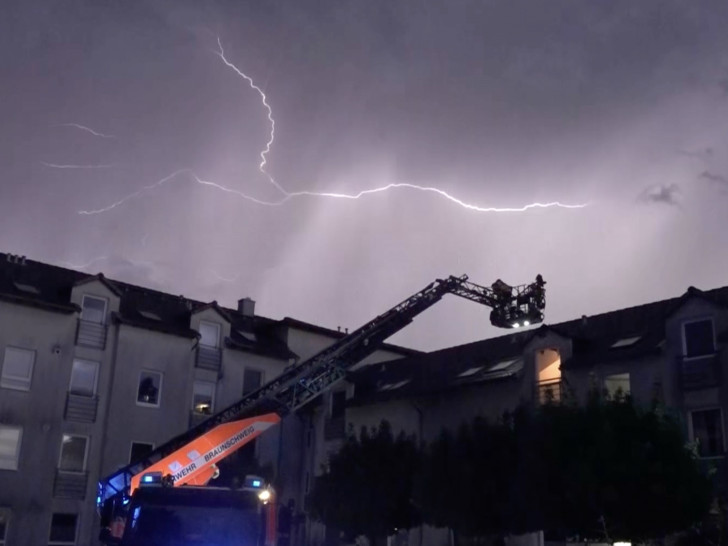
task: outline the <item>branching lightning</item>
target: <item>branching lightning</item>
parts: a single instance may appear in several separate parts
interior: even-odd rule
[[[80,124],[74,123],[64,123],[57,125],[63,127],[72,127],[89,133],[97,137],[108,139],[114,139],[117,138],[113,135],[109,135],[102,133],[96,131],[86,126]]]
[[[266,169],[268,155],[271,151],[275,138],[275,122],[272,109],[263,90],[255,84],[254,80],[227,59],[220,38],[217,39],[219,50],[215,52],[225,65],[246,81],[250,88],[257,93],[266,112],[270,128],[269,136],[264,148],[260,153],[261,162],[258,166],[259,171],[283,196],[277,200],[263,200],[243,192],[200,177],[188,168],[180,169],[151,184],[147,185],[109,205],[97,209],[77,211],[82,215],[92,215],[105,213],[145,194],[169,182],[180,180],[182,175],[186,175],[186,179],[200,185],[208,186],[262,206],[280,206],[292,199],[302,197],[347,199],[354,200],[370,195],[396,189],[408,189],[436,194],[468,210],[484,213],[510,213],[525,212],[532,209],[541,209],[557,207],[567,209],[581,209],[589,204],[566,204],[556,201],[544,203],[536,202],[517,207],[487,207],[465,202],[439,188],[406,183],[391,183],[375,188],[362,190],[355,193],[322,192],[304,191],[290,192],[283,188]],[[73,168],[70,166],[58,166],[58,168]]]

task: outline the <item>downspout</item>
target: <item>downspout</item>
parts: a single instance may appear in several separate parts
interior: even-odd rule
[[[114,320],[113,313],[111,322],[114,326],[112,332],[112,349],[110,366],[106,391],[101,437],[100,454],[98,461],[97,475],[99,479],[103,476],[103,466],[105,459],[105,451],[107,443],[109,428],[108,423],[109,419],[112,394],[112,389],[114,382],[118,351],[120,323]],[[100,375],[102,370],[98,370]]]
[[[422,409],[414,402],[410,402],[412,406],[418,415],[418,439],[421,445],[425,444],[424,443],[424,414]],[[419,526],[419,539],[418,546],[422,546],[424,539],[424,525],[422,522]]]
[[[285,418],[282,418],[278,428],[279,430],[279,434],[277,450],[276,467],[276,480],[278,483],[278,489],[279,487],[278,495],[279,503],[281,500],[282,493],[285,489],[281,475],[282,459],[282,454],[285,420]]]

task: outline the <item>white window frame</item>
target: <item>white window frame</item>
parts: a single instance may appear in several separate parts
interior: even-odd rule
[[[71,387],[73,383],[73,375],[74,371],[73,366],[77,361],[82,362],[94,364],[96,369],[95,374],[93,390],[91,397],[92,398],[96,396],[98,387],[100,364],[98,361],[91,360],[79,358],[74,358],[72,362],[71,376],[69,381],[68,392],[71,392]],[[71,393],[78,396],[84,396],[84,395],[76,393]]]
[[[81,320],[98,324],[106,325],[108,310],[108,299],[103,297],[87,294],[82,295],[81,310]],[[98,323],[95,321],[91,321],[83,317],[84,302],[87,298],[102,301],[104,304],[103,318],[102,322]]]
[[[18,431],[18,438],[16,446],[15,459],[14,466],[0,466],[0,470],[6,470],[17,471],[21,452],[22,448],[23,432],[23,427],[14,425],[0,424],[0,427],[4,428],[13,429]]]
[[[218,349],[220,348],[221,326],[219,323],[209,321],[201,320],[200,323],[200,334],[201,336],[202,325],[210,326],[215,328],[217,333],[216,336],[216,343],[214,346],[202,344],[202,339],[200,336],[200,345],[204,347]]]
[[[134,444],[143,444],[151,446],[151,448],[152,452],[155,448],[155,444],[151,442],[137,441],[131,441],[130,444],[129,454],[127,459],[130,463],[132,462],[131,457],[133,450]]]
[[[243,370],[243,383],[241,391],[243,394],[245,396],[251,392],[253,392],[264,385],[265,385],[265,371],[259,368],[252,366],[245,366]],[[252,391],[245,391],[245,371],[252,371],[260,373],[260,383],[258,387]]]
[[[89,436],[78,434],[70,434],[62,433],[61,444],[59,451],[57,468],[59,472],[66,474],[81,474],[85,473],[87,469],[90,440]],[[63,436],[67,436],[77,438],[82,438],[85,440],[83,464],[81,471],[61,469],[61,464],[64,444],[63,440]]]
[[[77,543],[81,519],[80,514],[76,513],[66,512],[52,512],[51,517],[49,522],[48,535],[48,540],[47,544],[55,546],[72,546]],[[73,542],[61,541],[52,541],[50,537],[51,532],[52,528],[53,516],[54,514],[63,515],[72,515],[76,517],[75,524],[75,536]]]
[[[199,379],[195,379],[193,382],[193,389],[191,402],[192,406],[192,412],[196,415],[209,415],[205,413],[200,413],[195,411],[195,385],[200,384],[204,384],[212,386],[211,406],[210,410],[210,414],[214,413],[216,393],[216,389],[217,385],[216,382]]]
[[[144,369],[140,371],[134,392],[134,398],[137,406],[151,408],[157,408],[161,407],[161,403],[163,388],[163,384],[164,374],[157,370]],[[154,374],[159,375],[159,384],[156,404],[145,402],[139,400],[139,389],[142,379],[143,374]]]
[[[2,369],[0,372],[0,387],[8,389],[27,392],[31,390],[34,368],[37,355],[36,350],[7,345],[5,348],[3,355]],[[8,384],[3,384],[6,379],[5,372],[5,366],[7,359],[8,351],[15,351],[28,353],[32,353],[32,359],[30,367],[29,377],[8,376],[7,381],[27,381],[27,389],[20,386],[15,386]]]
[[[710,357],[712,355],[688,356],[687,353],[687,340],[685,330],[685,325],[701,322],[710,321],[713,335],[712,345],[713,343],[713,352],[716,352],[716,337],[715,322],[712,316],[706,316],[704,317],[695,318],[684,320],[681,324],[682,348],[682,356],[685,361],[702,359]]]
[[[700,456],[700,458],[705,460],[720,459],[726,457],[726,444],[725,421],[723,409],[719,406],[713,406],[709,407],[693,408],[688,411],[688,427],[690,442],[696,442],[693,423],[693,413],[716,410],[719,410],[723,453],[718,455],[706,456]]]

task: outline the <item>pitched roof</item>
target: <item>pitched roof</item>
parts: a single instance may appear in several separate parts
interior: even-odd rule
[[[79,307],[70,303],[71,290],[77,282],[89,276],[82,273],[33,261],[10,254],[0,253],[0,299],[15,303],[32,306],[52,311],[67,313],[79,311]]]
[[[698,297],[719,306],[728,307],[728,287],[702,291],[691,286],[682,296],[549,325],[528,331],[516,332],[503,336],[440,350],[384,364],[372,364],[349,374],[349,378],[356,386],[356,396],[352,404],[363,404],[375,400],[433,393],[477,383],[518,376],[523,367],[523,349],[530,341],[551,331],[572,340],[573,356],[562,363],[564,369],[632,359],[659,352],[659,347],[665,336],[665,320],[691,298]],[[718,339],[728,339],[728,332],[718,332]]]
[[[286,317],[280,321],[284,325],[301,330],[319,334],[337,339],[341,339],[347,335],[347,332],[338,331],[313,324],[289,317]],[[421,351],[388,343],[384,343],[379,347],[383,350],[396,353],[405,356],[411,356],[425,354]]]
[[[92,275],[0,252],[0,299],[24,305],[30,305],[57,312],[71,313],[81,311],[78,306],[70,303],[71,293],[74,287],[97,280],[103,283],[114,293],[120,297],[119,311],[112,314],[112,319],[118,323],[189,338],[196,338],[199,334],[190,328],[190,314],[212,307],[223,317],[231,323],[231,337],[225,340],[228,348],[250,352],[275,358],[288,359],[296,356],[276,334],[276,329],[280,322],[260,316],[248,317],[233,309],[224,308],[215,302],[207,303],[107,278],[102,274]]]

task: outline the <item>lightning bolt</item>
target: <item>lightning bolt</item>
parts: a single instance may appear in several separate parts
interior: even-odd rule
[[[188,168],[180,169],[151,184],[147,185],[109,205],[97,209],[77,211],[82,215],[94,215],[108,212],[165,184],[179,179],[184,173],[188,180],[203,186],[212,187],[218,190],[257,204],[267,206],[280,206],[292,199],[301,197],[332,198],[355,200],[370,195],[401,188],[436,194],[468,210],[481,213],[512,213],[525,212],[532,209],[560,208],[569,209],[579,209],[587,207],[589,203],[575,204],[567,204],[556,201],[543,203],[537,202],[517,207],[487,207],[466,202],[436,187],[422,186],[410,183],[392,183],[375,188],[362,190],[355,193],[321,192],[305,191],[289,192],[282,187],[267,170],[267,157],[270,153],[275,139],[275,122],[272,109],[263,90],[255,84],[254,80],[227,59],[219,36],[217,40],[219,50],[214,52],[225,65],[246,81],[249,87],[257,93],[266,112],[270,128],[269,136],[264,148],[260,153],[261,161],[257,169],[283,196],[279,199],[274,201],[258,199],[249,194],[200,177]]]
[[[216,53],[227,67],[231,68],[235,73],[247,81],[250,87],[257,92],[267,113],[267,118],[270,124],[270,130],[269,137],[264,149],[260,153],[261,161],[259,165],[259,170],[279,191],[285,195],[289,195],[287,191],[279,185],[273,177],[266,170],[267,160],[267,156],[270,152],[275,138],[275,121],[273,117],[272,109],[263,90],[254,83],[253,79],[240,70],[226,58],[220,38],[218,36],[217,41],[219,49]]]
[[[224,282],[229,283],[233,283],[239,279],[240,275],[240,274],[236,275],[235,277],[231,278],[224,277],[211,268],[208,268],[208,271],[217,279]]]
[[[103,169],[112,168],[116,166],[112,164],[59,164],[43,162],[39,162],[44,166],[49,168],[64,169]]]
[[[71,269],[78,270],[84,269],[99,261],[103,261],[109,258],[105,256],[95,258],[84,264],[74,264],[70,262],[60,261],[62,262],[58,262],[63,266]]]
[[[64,123],[56,126],[65,127],[72,127],[91,134],[94,136],[107,139],[114,139],[117,138],[113,135],[109,135],[98,132],[86,126],[80,124],[74,123]]]

